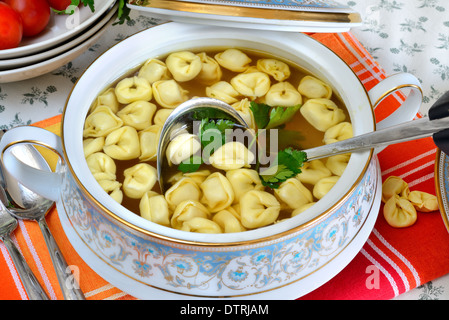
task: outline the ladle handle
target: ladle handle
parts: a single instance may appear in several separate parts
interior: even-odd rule
[[[26,261],[12,240],[9,237],[5,236],[2,239],[11,257],[19,275],[26,292],[30,300],[50,300],[37,279],[28,265]]]
[[[65,300],[85,300],[85,297],[79,286],[79,285],[75,277],[72,273],[55,240],[49,229],[44,216],[37,221],[41,230],[48,249],[63,295]]]
[[[313,160],[323,158],[334,155],[358,151],[362,151],[377,147],[381,147],[393,144],[407,141],[427,137],[441,130],[449,128],[449,118],[430,120],[426,117],[417,120],[405,122],[405,123],[380,130],[365,134],[341,141],[318,147],[305,150],[308,160]]]

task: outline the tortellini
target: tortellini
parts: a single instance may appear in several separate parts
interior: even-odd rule
[[[89,168],[94,177],[97,181],[102,180],[116,180],[116,165],[113,159],[107,155],[101,152],[96,152],[86,157],[86,161]]]
[[[153,121],[154,124],[162,127],[170,114],[173,112],[173,109],[169,109],[163,108],[165,109],[160,109],[157,111],[156,112],[154,116]]]
[[[207,233],[221,233],[222,231],[219,225],[215,222],[207,218],[199,217],[195,217],[186,221],[182,224],[181,230],[186,231],[192,232]]]
[[[334,175],[341,176],[346,168],[348,164],[350,158],[350,154],[342,154],[338,155],[332,156],[326,159],[325,165]]]
[[[165,108],[174,109],[180,104],[188,100],[188,91],[182,88],[175,80],[171,79],[172,80],[163,80],[157,81],[152,84],[152,88],[154,95],[154,97],[158,104]]]
[[[206,94],[208,97],[218,99],[229,104],[234,103],[238,101],[237,97],[239,96],[239,92],[237,92],[231,84],[225,81],[220,81],[206,88]]]
[[[128,104],[135,101],[142,100],[147,101],[151,100],[152,96],[152,88],[150,83],[144,78],[135,76],[133,77],[126,78],[118,82],[115,88],[115,94],[119,102],[124,104]]]
[[[160,134],[161,134],[162,126],[154,124],[145,129],[138,132],[139,138],[140,150],[141,150],[139,158],[142,161],[147,161],[156,160],[157,154],[157,150],[159,142]]]
[[[229,70],[236,72],[244,72],[249,66],[252,61],[245,53],[237,49],[231,48],[217,54],[215,56],[216,61],[223,67]]]
[[[230,207],[228,208],[220,211],[216,213],[213,217],[213,221],[219,225],[225,234],[226,233],[241,232],[246,230],[246,228],[241,224],[239,215],[238,214],[234,208]]]
[[[123,120],[124,125],[132,126],[137,130],[142,130],[146,128],[151,125],[153,116],[156,110],[156,105],[147,101],[140,100],[131,103],[124,107],[124,108],[117,112],[117,116]]]
[[[170,212],[167,201],[164,196],[153,191],[145,192],[140,201],[139,205],[140,215],[144,218],[153,222],[166,226],[170,226]]]
[[[292,209],[297,209],[309,203],[313,202],[313,197],[312,192],[303,185],[299,180],[294,178],[290,178],[281,184],[278,189],[275,189],[276,196],[289,206]]]
[[[255,129],[256,125],[255,122],[254,115],[250,108],[250,101],[246,98],[232,104],[232,106],[238,113],[243,119],[249,127],[250,128]]]
[[[217,82],[221,80],[222,75],[222,71],[220,66],[216,60],[208,56],[205,52],[198,53],[198,55],[202,64],[202,68],[197,77],[198,80],[203,83],[209,85]]]
[[[258,72],[253,72],[249,73],[242,73],[232,78],[230,82],[234,89],[242,95],[252,98],[254,100],[255,98],[264,96],[268,92],[270,88],[271,82],[268,75],[266,73]]]
[[[165,197],[169,206],[171,210],[174,210],[178,205],[184,201],[191,200],[197,201],[201,200],[202,192],[199,185],[192,178],[188,177],[183,177],[177,182],[168,189],[165,194]]]
[[[325,131],[323,142],[326,144],[328,144],[348,139],[353,137],[353,135],[352,124],[348,122],[342,122],[332,127],[331,127]]]
[[[302,78],[298,87],[298,91],[303,95],[310,99],[323,98],[330,99],[332,95],[332,90],[330,86],[322,81],[312,76],[307,75]]]
[[[112,158],[119,160],[128,160],[140,157],[140,146],[138,134],[135,128],[128,126],[124,126],[120,128],[115,130],[108,135],[105,140],[105,144],[103,148],[104,152]]]
[[[278,106],[289,107],[298,105],[302,103],[302,97],[300,93],[295,89],[293,85],[288,82],[280,82],[271,86],[267,93],[265,97],[265,103],[272,106]]]
[[[199,56],[189,51],[182,51],[169,54],[166,60],[166,65],[173,77],[176,81],[183,82],[191,80],[197,76],[201,72],[202,68],[202,64],[201,60]]]
[[[276,80],[280,82],[284,81],[289,78],[291,73],[290,68],[286,63],[279,60],[270,58],[265,58],[267,59],[259,59],[257,62],[257,69],[270,75]]]
[[[98,96],[93,106],[93,111],[96,107],[101,106],[106,106],[110,108],[112,112],[116,113],[119,109],[119,103],[115,94],[115,90],[112,88],[110,88]]]
[[[410,201],[401,197],[395,195],[388,199],[384,206],[383,214],[388,224],[392,226],[397,228],[401,228],[410,226],[416,222],[417,218],[417,214],[416,210]]]
[[[226,143],[214,152],[209,158],[209,163],[214,167],[218,169],[225,170],[229,170],[238,169],[244,167],[249,167],[253,162],[255,158],[254,154],[242,143],[237,141],[232,141]]]
[[[184,223],[189,221],[196,217],[206,218],[210,218],[210,213],[206,207],[198,201],[192,200],[185,200],[177,205],[173,213],[171,220],[171,224],[173,228],[178,229],[182,229]]]
[[[395,195],[399,195],[400,197],[407,198],[410,192],[408,185],[404,180],[399,177],[394,176],[390,176],[383,182],[382,187],[382,196],[381,198],[384,203],[390,198],[394,196]]]
[[[304,118],[314,127],[318,130],[324,132],[331,127],[345,120],[346,117],[343,110],[341,109],[331,100],[323,98],[313,99],[307,100],[304,104],[300,109],[300,111]]]
[[[103,137],[100,137],[96,138],[90,138],[83,140],[83,149],[84,155],[86,158],[90,155],[96,152],[102,151],[105,142],[105,138]]]
[[[262,184],[258,172],[255,170],[242,168],[244,169],[238,169],[230,170],[226,172],[226,177],[231,184],[234,192],[234,203],[239,203],[241,196],[247,192],[251,190],[262,190],[265,188]]]
[[[321,179],[314,185],[313,190],[313,196],[318,199],[320,199],[324,197],[334,186],[337,182],[340,177],[338,176],[329,176],[331,177],[326,177]]]
[[[145,63],[139,70],[138,75],[139,77],[144,78],[151,84],[157,81],[162,80],[166,80],[170,79],[170,73],[165,63],[158,59],[148,59]]]
[[[314,185],[321,179],[327,177],[331,177],[332,173],[330,169],[326,167],[322,160],[316,159],[318,160],[307,161],[309,162],[304,163],[301,169],[301,173],[300,173],[295,177],[303,183]]]
[[[256,190],[252,190],[243,195],[240,201],[240,207],[241,221],[243,226],[250,229],[266,226],[276,221],[280,213],[281,205],[275,196],[265,191]]]
[[[200,187],[202,191],[203,196],[202,197],[201,202],[204,203],[210,212],[217,212],[224,209],[228,207],[233,203],[234,199],[234,192],[231,184],[228,180],[223,174],[219,172],[215,172],[209,176],[201,183]]]
[[[140,163],[124,170],[124,177],[123,188],[125,195],[131,198],[137,199],[141,199],[144,194],[149,191],[153,188],[157,180],[157,173],[155,168],[149,164],[145,163]]]
[[[173,164],[178,165],[183,161],[189,158],[200,150],[201,146],[197,136],[193,134],[187,133],[181,133],[173,138],[167,146],[166,155],[169,165]]]
[[[99,106],[87,117],[84,125],[83,136],[86,137],[100,137],[105,136],[116,129],[120,128],[123,124],[123,120],[114,114],[111,109],[105,106]]]
[[[438,200],[436,196],[428,193],[416,190],[410,192],[408,196],[408,200],[412,203],[416,210],[422,212],[430,212],[438,210]]]

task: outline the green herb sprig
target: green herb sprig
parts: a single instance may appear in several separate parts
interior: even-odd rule
[[[71,4],[64,10],[60,10],[52,9],[55,13],[60,14],[68,14],[70,15],[74,13],[74,10],[71,10],[73,6],[77,7],[82,3],[85,7],[89,7],[92,12],[95,12],[95,5],[94,0],[71,0]],[[126,6],[126,0],[119,0],[118,12],[117,15],[118,21],[113,24],[123,24],[126,20],[130,20],[129,13],[130,13],[130,9]]]

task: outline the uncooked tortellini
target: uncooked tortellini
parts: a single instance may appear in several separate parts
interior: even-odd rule
[[[230,48],[224,51],[215,55],[215,58],[220,65],[225,68],[232,71],[237,72],[244,72],[248,67],[252,60],[243,52],[237,49]]]
[[[168,145],[166,151],[166,155],[169,165],[173,164],[178,165],[183,161],[189,158],[196,153],[201,149],[201,144],[198,139],[197,135],[192,134],[188,133],[181,133],[173,138]]]
[[[300,109],[300,111],[304,118],[314,127],[318,130],[324,132],[331,127],[345,120],[346,117],[343,110],[339,108],[333,101],[328,99],[321,98],[319,99],[313,99],[307,100],[304,104]]]
[[[117,99],[120,103],[127,104],[135,101],[142,100],[147,101],[151,100],[152,96],[152,91],[151,84],[144,78],[135,76],[133,77],[125,78],[118,82],[115,88],[115,92]]]
[[[133,127],[137,130],[142,130],[150,126],[152,122],[152,119],[157,107],[152,103],[145,101],[140,100],[131,103],[126,106],[116,113],[123,121],[124,125],[128,125]]]
[[[235,141],[231,141],[233,142],[228,142],[223,145],[212,154],[209,158],[209,163],[214,167],[218,169],[224,170],[228,170],[237,169],[244,167],[249,167],[253,162],[255,158],[254,154],[249,150],[246,147],[243,143]]]
[[[415,191],[411,191],[408,195],[408,199],[413,205],[417,211],[424,212],[430,212],[438,210],[438,201],[436,196],[425,192],[414,190]]]
[[[151,84],[157,81],[162,80],[166,80],[170,79],[170,74],[168,69],[164,62],[158,59],[148,59],[140,69],[138,73],[138,77],[144,78]]]
[[[128,126],[124,126],[120,128],[115,130],[108,135],[105,140],[105,144],[103,148],[104,152],[112,158],[119,160],[128,160],[140,157],[140,146],[138,134],[135,128]]]
[[[290,74],[291,74],[289,66],[285,63],[279,60],[270,58],[268,59],[259,59],[257,62],[257,69],[270,75],[276,80],[282,82],[280,81],[284,81],[289,78]]]
[[[171,109],[176,108],[180,104],[188,100],[188,91],[183,89],[175,80],[160,80],[152,84],[152,88],[155,100],[163,107]]]
[[[239,96],[239,92],[237,92],[231,84],[225,81],[220,81],[208,87],[206,87],[206,94],[208,97],[218,99],[229,104],[233,103],[238,101],[237,97]]]
[[[298,105],[302,103],[302,98],[300,93],[288,82],[280,82],[271,86],[266,94],[265,99],[266,104],[273,106],[278,106],[289,107]]]
[[[228,180],[223,174],[219,172],[215,172],[209,176],[201,183],[200,187],[202,191],[203,195],[201,201],[208,208],[210,212],[217,212],[222,210],[228,207],[233,203],[234,199],[234,192],[231,184]]]
[[[221,80],[222,75],[222,71],[220,66],[217,62],[217,61],[210,57],[204,52],[202,52],[198,54],[202,64],[202,66],[201,70],[197,77],[197,79],[201,82],[205,84],[209,84],[209,85],[217,82]]]
[[[124,175],[123,190],[126,195],[131,198],[138,199],[142,198],[142,196],[153,188],[157,180],[157,174],[156,169],[152,166],[146,163],[139,163],[125,170],[124,171]]]
[[[144,218],[153,222],[166,226],[170,226],[170,212],[167,201],[164,196],[157,193],[153,191],[147,191],[142,197],[139,204],[140,215]]]
[[[201,60],[199,56],[191,52],[187,51],[182,51],[169,54],[166,60],[166,64],[169,70],[173,77],[176,81],[183,82],[191,80],[197,76],[200,72],[202,68],[202,64]]]
[[[290,178],[281,184],[278,189],[275,189],[276,196],[289,206],[292,209],[297,209],[308,203],[313,202],[312,192],[308,189],[298,180],[294,178]]]
[[[328,144],[348,139],[353,137],[353,131],[351,123],[347,122],[342,122],[332,127],[331,127],[325,131],[323,142],[326,144]]]
[[[271,83],[268,75],[264,73],[260,72],[252,72],[250,73],[243,73],[239,74],[232,78],[230,82],[236,91],[245,96],[249,97],[253,99],[264,96],[270,88]]]
[[[240,212],[242,225],[247,228],[251,229],[266,226],[275,222],[279,215],[281,206],[276,197],[265,191],[253,190],[246,193],[240,200]]]
[[[241,169],[230,170],[226,172],[226,177],[231,184],[234,191],[234,203],[238,203],[241,197],[247,192],[251,190],[263,190],[264,188],[261,182],[258,172],[252,169],[247,169],[243,168]]]
[[[394,227],[398,228],[407,227],[415,223],[417,219],[417,214],[416,210],[411,202],[404,198],[398,196],[398,195],[394,195],[387,200],[384,206],[383,213],[386,220],[388,224]]]
[[[303,95],[307,97],[312,99],[317,98],[324,98],[329,99],[332,95],[332,90],[330,86],[322,81],[312,76],[307,75],[302,78],[298,87],[298,91]]]
[[[86,137],[98,137],[105,136],[116,129],[120,128],[123,124],[123,120],[114,114],[111,109],[105,106],[99,106],[87,117],[84,125],[83,136]]]
[[[382,187],[382,196],[381,198],[384,203],[390,198],[394,196],[395,195],[399,195],[400,197],[407,198],[410,192],[408,185],[402,178],[395,176],[390,176],[383,182]]]

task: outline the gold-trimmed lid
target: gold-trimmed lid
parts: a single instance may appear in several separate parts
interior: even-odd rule
[[[130,9],[146,12],[157,18],[180,22],[254,29],[299,32],[345,32],[353,27],[360,26],[362,21],[360,14],[348,7],[334,1],[310,0],[128,0],[128,5]]]

